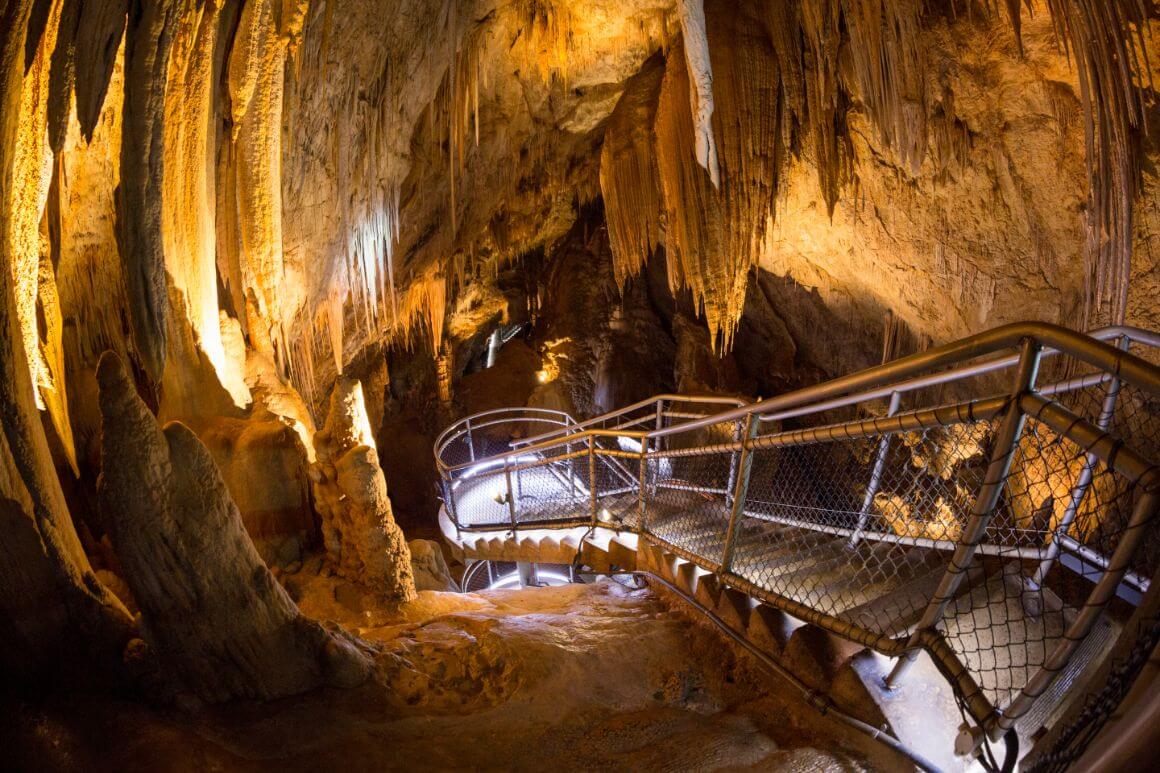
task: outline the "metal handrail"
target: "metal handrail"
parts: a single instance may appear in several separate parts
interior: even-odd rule
[[[650,433],[654,438],[742,419],[749,413],[761,414],[763,419],[783,416],[788,409],[810,405],[815,402],[826,405],[806,412],[813,413],[839,406],[831,398],[861,401],[870,399],[870,395],[888,396],[898,384],[923,372],[960,363],[1019,346],[1025,338],[1034,341],[1043,349],[1066,354],[1106,372],[1118,373],[1123,379],[1155,395],[1160,395],[1160,384],[1155,379],[1155,367],[1130,353],[1120,352],[1100,341],[1054,324],[1025,322],[1006,325],[939,347],[920,352],[894,361],[698,420]],[[1115,328],[1116,333],[1150,345],[1158,336],[1152,332],[1131,328]],[[945,383],[964,377],[952,371],[933,374],[927,386]],[[995,365],[993,369],[1011,367],[1011,358],[1003,358],[1003,365]],[[889,384],[891,388],[871,389]]]
[[[994,737],[1013,726],[1071,658],[1122,581],[1131,574],[1129,563],[1160,500],[1160,475],[1153,461],[1108,436],[1103,413],[1094,425],[1049,399],[1054,395],[1106,383],[1112,396],[1125,384],[1160,398],[1160,368],[1125,350],[1129,341],[1160,348],[1160,334],[1129,327],[1104,328],[1088,336],[1047,323],[1017,323],[804,389],[666,427],[662,425],[665,401],[729,403],[696,396],[662,395],[592,419],[513,442],[513,450],[487,458],[483,463],[502,464],[508,483],[511,529],[520,528],[511,494],[511,472],[568,463],[571,476],[573,462],[587,455],[589,513],[579,518],[598,526],[597,459],[639,458],[639,533],[657,541],[647,526],[648,503],[657,490],[649,478],[649,461],[722,453],[731,454],[728,486],[713,493],[724,497],[729,514],[720,561],[704,567],[721,574],[723,581],[780,607],[794,615],[900,659],[890,680],[897,681],[918,649],[925,649],[950,679],[975,720]],[[1000,420],[986,476],[966,523],[955,541],[930,546],[955,552],[912,635],[894,640],[758,587],[731,571],[732,552],[739,519],[756,517],[744,512],[753,450],[832,440],[881,437],[862,510],[868,509],[886,450],[885,441],[893,434],[939,425],[972,423],[995,418]],[[1041,582],[1048,564],[1067,543],[1070,521],[1055,528],[1055,539],[1044,547],[992,546],[984,540],[1007,479],[1012,458],[1029,415],[1084,451],[1088,470],[1096,462],[1144,489],[1128,528],[1112,556],[1102,557],[1103,575],[1064,637],[1011,701],[993,707],[937,628],[976,554],[996,554],[1042,562],[1033,581]],[[931,408],[898,412],[900,394],[1014,367],[1015,379],[1007,393]],[[818,413],[890,396],[888,416],[762,435],[757,427],[764,422]],[[1041,387],[1035,381],[1042,358],[1064,354],[1095,368],[1097,372]],[[731,442],[682,448],[662,448],[662,439],[728,424],[735,428]],[[852,545],[861,540],[905,541],[897,536],[868,530],[864,512],[853,529],[841,529]],[[598,426],[655,404],[658,420],[652,430],[626,429],[648,420],[647,416],[610,428]],[[448,486],[448,509],[456,525],[453,478],[481,462],[447,465],[440,460],[440,472]],[[640,443],[640,451],[599,449],[597,440],[604,437],[631,438]],[[1017,347],[1021,353],[972,362]],[[1072,498],[1082,498],[1087,485],[1081,480]],[[1105,413],[1114,408],[1115,397],[1105,401]],[[545,452],[563,449],[567,453],[544,457]],[[690,554],[689,559],[708,563],[708,558]]]
[[[465,435],[469,436],[472,431],[503,424],[532,421],[542,423],[548,423],[557,418],[554,423],[561,424],[565,427],[576,424],[576,420],[568,413],[560,410],[534,407],[521,407],[519,408],[500,408],[479,412],[463,418],[448,426],[437,438],[434,444],[434,451],[437,468],[441,470],[450,469],[443,458],[443,454],[452,442]],[[507,418],[487,418],[502,416]],[[480,422],[485,418],[489,420]]]
[[[766,422],[813,414],[888,396],[893,393],[953,382],[967,377],[1011,367],[1019,358],[1011,356],[915,378],[919,372],[985,356],[1020,344],[1025,337],[1037,341],[1041,347],[1041,356],[1067,354],[1105,371],[1119,376],[1152,394],[1160,395],[1160,384],[1149,384],[1148,372],[1155,368],[1145,361],[1124,351],[1122,367],[1117,356],[1107,356],[1114,350],[1101,342],[1121,337],[1160,348],[1160,334],[1128,326],[1105,327],[1086,335],[1049,323],[1028,322],[1005,325],[965,339],[809,387],[751,403],[732,398],[663,394],[579,423],[563,412],[546,409],[498,409],[471,416],[446,429],[436,442],[437,450],[447,433],[467,420],[507,410],[537,411],[565,416],[576,422],[561,429],[512,441],[524,450],[547,450],[555,446],[551,438],[565,434],[575,441],[588,433],[652,439],[742,420],[751,413]],[[648,432],[612,432],[594,427],[598,423],[664,400],[680,400],[688,402],[743,403],[734,409]],[[517,450],[496,454],[496,458],[521,452]]]
[[[680,402],[743,406],[749,404],[747,400],[716,395],[666,394],[651,397],[573,425],[564,429],[551,431],[534,436],[513,441],[513,446],[542,442],[562,434],[572,434],[651,405],[657,405],[666,402]],[[647,420],[647,417],[642,417],[639,421]]]

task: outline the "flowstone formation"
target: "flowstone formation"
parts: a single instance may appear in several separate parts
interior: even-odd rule
[[[133,596],[141,610],[141,633],[163,665],[176,674],[182,688],[211,703],[240,698],[270,699],[303,692],[324,684],[349,687],[361,683],[370,674],[370,660],[343,631],[330,631],[302,614],[262,561],[243,526],[241,517],[209,452],[188,427],[174,421],[162,429],[137,394],[118,357],[106,353],[99,366],[103,469],[98,485],[102,516]]]
[[[327,553],[341,574],[364,585],[393,603],[414,600],[416,593],[410,551],[402,531],[395,521],[366,412],[361,382],[351,379],[339,380],[332,392],[327,422],[314,438],[317,461],[311,468],[316,507],[322,518],[323,539]]]

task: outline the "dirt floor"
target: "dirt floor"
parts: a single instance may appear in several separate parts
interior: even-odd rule
[[[0,698],[0,747],[6,764],[22,770],[206,771],[229,770],[711,770],[728,769],[853,771],[888,765],[864,742],[800,703],[789,688],[740,660],[719,638],[661,604],[651,590],[629,590],[612,582],[464,595],[424,592],[417,601],[394,614],[375,608],[372,600],[334,579],[305,573],[291,588],[306,614],[344,624],[379,650],[377,679],[354,691],[327,690],[280,701],[201,708],[157,709],[129,700],[77,693],[38,700]]]

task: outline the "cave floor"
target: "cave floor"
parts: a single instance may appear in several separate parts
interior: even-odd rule
[[[889,765],[864,740],[806,708],[788,687],[751,668],[710,632],[662,604],[650,590],[631,591],[612,582],[464,595],[426,592],[402,610],[387,612],[333,578],[309,576],[292,589],[306,614],[344,624],[378,649],[375,681],[354,690],[325,690],[269,703],[250,702],[196,710],[152,709],[136,701],[76,693],[37,701],[1,699],[0,748],[17,769],[56,770],[183,771],[190,770],[544,770],[865,770]]]

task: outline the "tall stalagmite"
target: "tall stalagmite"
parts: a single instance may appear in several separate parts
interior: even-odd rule
[[[345,377],[337,383],[332,394],[326,425],[314,437],[317,460],[311,471],[317,507],[322,518],[323,537],[328,554],[342,573],[393,601],[410,601],[416,594],[407,541],[393,516],[385,478],[379,463],[367,415],[361,383]]]
[[[370,661],[344,632],[328,630],[302,615],[262,561],[243,526],[241,517],[208,450],[187,427],[174,421],[162,429],[137,394],[119,359],[109,352],[102,357],[98,371],[102,420],[102,471],[98,489],[103,520],[142,615],[142,633],[164,664],[176,673],[182,687],[209,702],[241,698],[274,698],[301,692],[323,684],[352,687],[369,674]]]

